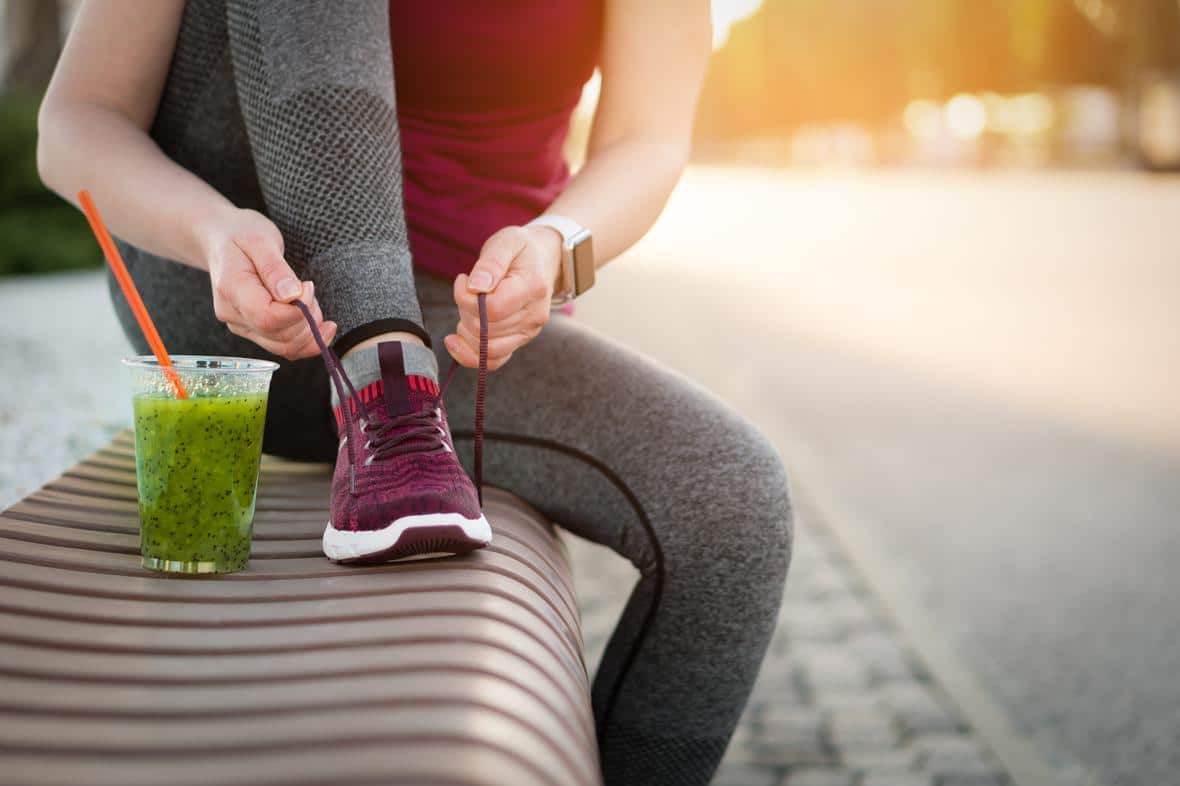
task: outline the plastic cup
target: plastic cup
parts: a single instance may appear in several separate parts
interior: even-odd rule
[[[268,392],[276,362],[245,358],[172,355],[172,363],[190,397],[181,400],[154,355],[123,358],[131,376],[142,566],[156,571],[187,574],[228,573],[244,569],[248,565]]]

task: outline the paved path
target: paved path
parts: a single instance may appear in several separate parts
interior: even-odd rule
[[[1000,786],[1010,783],[1000,766],[916,660],[836,546],[817,512],[804,503],[800,512],[793,563],[778,628],[746,714],[714,783],[718,786]],[[635,575],[629,564],[606,549],[569,537],[590,659],[596,664]]]
[[[1126,174],[818,175],[700,170],[689,175],[661,223],[632,259],[602,273],[602,286],[581,303],[581,318],[675,366],[758,419],[796,468],[807,466],[863,525],[862,541],[900,566],[899,580],[932,616],[951,649],[973,670],[1023,734],[1068,782],[1086,782],[1091,774],[1112,785],[1149,786],[1180,782],[1180,570],[1180,406],[1180,349],[1179,180]]]
[[[115,432],[130,422],[130,404],[127,392],[128,379],[118,360],[130,352],[106,299],[105,286],[96,273],[84,273],[0,280],[0,380],[0,508],[7,505],[55,476],[69,464],[108,441]]]

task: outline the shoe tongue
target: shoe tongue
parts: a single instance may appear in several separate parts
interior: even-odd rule
[[[429,399],[438,397],[439,392],[437,383],[427,376],[407,374],[402,343],[395,341],[385,341],[377,345],[384,400],[388,415],[392,417],[420,410]]]

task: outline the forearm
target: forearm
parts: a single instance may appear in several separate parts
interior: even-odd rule
[[[378,332],[412,332],[428,343],[417,300],[402,200],[400,149],[389,33],[389,4],[383,0],[356,0],[346,3],[309,3],[302,0],[227,0],[229,40],[240,107],[249,137],[256,173],[268,213],[284,236],[287,257],[314,284],[325,314],[340,324],[338,351],[342,353]]]
[[[153,254],[201,269],[207,269],[207,260],[199,239],[202,225],[235,208],[221,193],[165,156],[143,129],[112,108],[81,102],[46,103],[39,118],[38,169],[45,184],[65,199],[76,204],[79,189],[89,189],[114,234]]]
[[[596,265],[601,266],[626,250],[641,238],[655,222],[682,173],[687,156],[687,146],[671,141],[635,138],[621,140],[592,153],[586,164],[571,181],[563,193],[546,211],[569,217],[591,230],[594,240]]]

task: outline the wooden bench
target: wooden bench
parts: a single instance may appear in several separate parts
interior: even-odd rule
[[[0,515],[0,784],[95,784],[161,786],[185,784],[448,784],[587,786],[601,783],[578,614],[566,557],[549,524],[514,496],[489,488],[485,508],[496,532],[492,547],[469,557],[363,568],[334,566],[322,557],[318,543],[326,519],[330,468],[264,458],[249,571],[224,577],[180,578],[157,575],[140,568],[132,435],[129,431]]]

